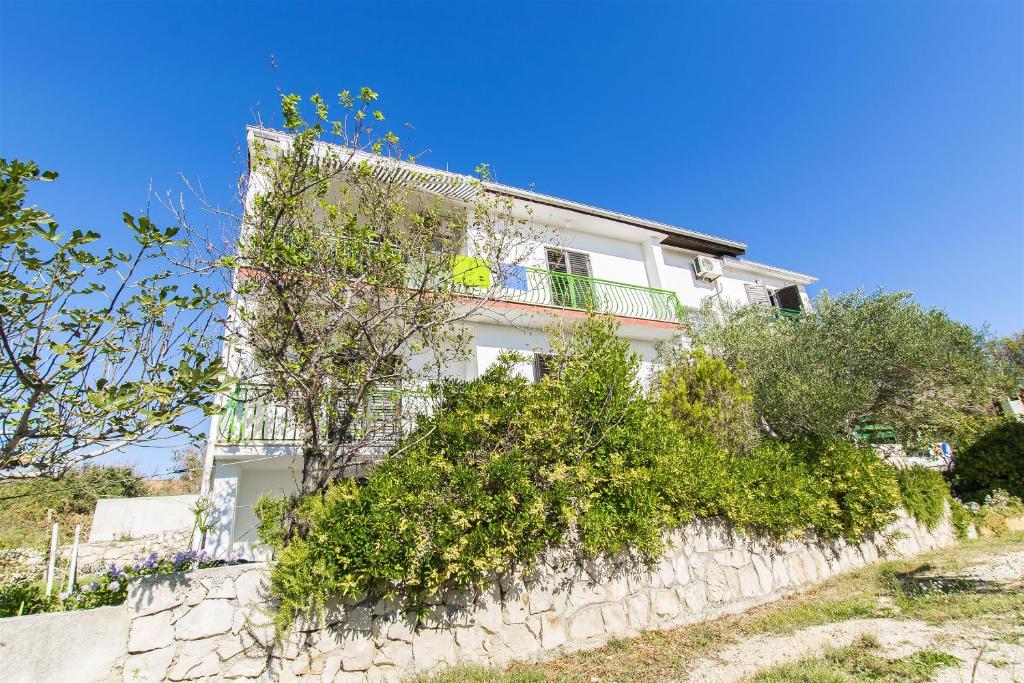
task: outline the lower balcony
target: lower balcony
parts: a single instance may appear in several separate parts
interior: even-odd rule
[[[288,408],[273,403],[266,388],[253,385],[242,385],[235,389],[218,419],[214,437],[220,444],[249,444],[258,443],[297,444],[303,440],[301,425]],[[414,427],[416,415],[429,413],[434,405],[431,395],[425,391],[389,389],[377,389],[370,396],[357,418],[353,439],[370,443],[374,449],[387,450]]]

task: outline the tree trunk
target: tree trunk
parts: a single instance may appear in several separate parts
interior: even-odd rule
[[[303,463],[302,478],[299,491],[300,495],[307,495],[323,490],[332,475],[331,468],[326,455],[322,449],[308,443],[304,443],[302,450]]]

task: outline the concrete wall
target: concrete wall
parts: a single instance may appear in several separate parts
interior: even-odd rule
[[[129,613],[122,605],[88,610],[5,618],[0,619],[0,680],[10,683],[57,683],[62,682],[89,683],[111,680],[111,672],[118,670],[124,658],[128,633]]]
[[[135,538],[168,532],[190,531],[195,521],[191,508],[199,497],[195,495],[178,495],[176,496],[155,496],[128,498],[111,498],[98,500],[89,537],[90,542],[119,540],[123,537]]]
[[[597,647],[615,637],[715,618],[775,599],[886,556],[906,556],[956,542],[948,522],[931,532],[904,518],[876,538],[857,545],[806,538],[780,543],[743,535],[719,520],[705,520],[668,535],[664,559],[651,571],[629,558],[578,564],[566,553],[551,553],[527,577],[496,577],[481,590],[445,593],[432,601],[428,616],[417,621],[388,601],[353,600],[330,607],[324,617],[298,625],[282,645],[273,645],[273,630],[266,609],[267,566],[254,564],[142,579],[132,585],[126,607],[130,622],[121,677],[125,681],[237,680],[394,681],[413,672],[429,671],[457,663],[494,665],[549,656],[558,651]]]

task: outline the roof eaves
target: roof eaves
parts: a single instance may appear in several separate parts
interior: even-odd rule
[[[798,272],[745,259],[734,258],[727,262],[727,266],[738,267],[749,271],[773,275],[802,284],[810,284],[818,281],[817,277]]]
[[[747,247],[745,243],[663,223],[574,201],[502,184],[487,182],[484,187],[490,191],[515,197],[528,201],[565,209],[643,228],[671,236],[677,236],[723,247],[723,254],[736,255],[745,253]]]
[[[482,186],[484,190],[519,198],[528,201],[564,209],[638,227],[660,233],[667,237],[661,242],[668,246],[675,246],[709,252],[717,256],[739,256],[746,252],[747,247],[745,243],[716,236],[701,232],[602,208],[495,182],[483,182]],[[394,159],[397,164],[414,172],[449,178],[453,181],[471,181],[474,177],[433,168],[412,162]],[[283,142],[290,136],[286,133],[262,126],[249,125],[246,130],[252,135]],[[369,158],[373,155],[357,151],[354,156]]]

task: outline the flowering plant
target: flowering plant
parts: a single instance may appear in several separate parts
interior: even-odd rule
[[[220,563],[208,556],[205,551],[188,550],[176,552],[166,557],[161,557],[155,552],[146,557],[135,557],[133,564],[120,566],[113,562],[105,572],[88,583],[82,582],[73,593],[64,592],[59,595],[54,610],[58,611],[121,604],[126,600],[129,580],[141,576],[193,570],[213,566]]]

